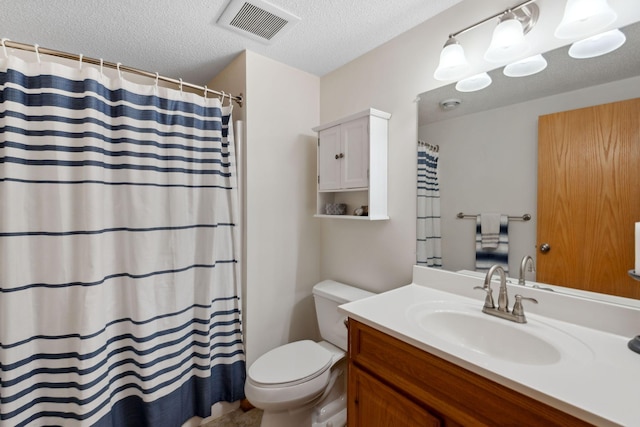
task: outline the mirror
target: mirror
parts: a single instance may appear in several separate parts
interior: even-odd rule
[[[536,258],[537,142],[537,116],[628,99],[640,97],[640,22],[622,28],[627,38],[625,45],[613,52],[597,58],[578,60],[568,56],[568,46],[545,53],[548,64],[547,69],[533,76],[518,78],[504,77],[501,68],[488,72],[494,82],[487,88],[477,92],[463,93],[456,91],[453,84],[424,93],[419,95],[418,120],[418,138],[439,147],[439,175],[441,211],[442,257],[443,268],[452,271],[473,271],[475,263],[475,249],[472,243],[475,236],[475,215],[484,212],[500,212],[517,218],[530,213],[531,221],[509,221],[509,276],[517,278],[520,260],[526,255]],[[462,103],[457,108],[447,111],[440,108],[440,101],[457,98]],[[558,287],[554,289],[591,297],[593,293]],[[535,281],[535,274],[527,273],[527,281]],[[469,219],[456,217],[459,212],[469,215]],[[601,296],[615,300],[616,296]],[[622,302],[629,299],[617,298]]]

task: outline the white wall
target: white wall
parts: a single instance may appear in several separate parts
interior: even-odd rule
[[[293,340],[318,337],[311,287],[319,281],[319,227],[313,216],[315,209],[315,194],[316,136],[311,129],[318,124],[320,81],[317,77],[250,52],[246,52],[246,237],[246,288],[246,338],[247,360],[249,364],[268,350]]]
[[[437,64],[440,51],[449,34],[485,18],[493,11],[499,11],[514,5],[512,0],[465,0],[452,8],[329,74],[321,78],[321,123],[325,123],[370,107],[386,111],[392,114],[389,126],[388,204],[390,221],[365,223],[335,219],[323,220],[321,238],[321,277],[335,279],[377,292],[394,288],[411,282],[411,267],[415,261],[415,226],[417,111],[415,100],[417,94],[442,86],[442,82],[435,81],[432,76]],[[471,61],[478,56],[481,32],[491,31],[491,25],[485,25],[460,37]],[[537,1],[548,19],[544,26],[551,28],[559,22],[562,12],[550,13],[551,8],[562,9],[563,2]],[[530,33],[530,37],[539,37],[540,42],[531,53],[541,52],[561,46],[560,40],[550,41],[540,36],[543,31],[537,30]],[[626,14],[621,19],[637,20],[637,16]],[[523,154],[536,157],[529,146]],[[531,207],[523,202],[515,212]],[[474,72],[487,71],[491,68],[474,68]],[[518,187],[511,190],[515,192],[522,190]],[[625,3],[633,9],[632,2]]]
[[[319,281],[319,226],[313,217],[315,210],[316,136],[311,129],[318,124],[320,79],[317,77],[246,50],[210,83],[211,87],[236,94],[243,93],[246,101],[243,108],[238,108],[238,117],[245,119],[244,130],[243,217],[244,251],[244,324],[245,342],[248,365],[268,350],[293,340],[317,338],[318,333],[311,291],[313,285]]]
[[[473,0],[478,9],[465,10],[457,6],[413,29],[326,76],[321,78],[321,124],[371,107],[392,113],[389,123],[388,198],[389,221],[364,222],[335,219],[322,219],[321,247],[321,278],[339,280],[377,293],[410,283],[412,274],[412,266],[415,262],[415,244],[417,105],[415,101],[418,94],[442,85],[431,77],[437,65],[440,49],[451,29],[463,28],[468,24],[484,17],[481,10],[491,3],[490,11],[498,6],[490,0]]]
[[[440,182],[441,196],[443,268],[450,270],[468,269],[473,271],[475,260],[475,219],[456,219],[457,212],[473,213],[498,212],[514,215],[531,214],[533,218],[530,222],[513,221],[509,223],[510,252],[509,257],[510,276],[517,276],[520,261],[524,255],[536,256],[537,166],[537,136],[538,116],[621,100],[640,97],[640,76],[616,82],[530,101],[519,104],[442,121],[419,127],[419,138],[440,145]]]

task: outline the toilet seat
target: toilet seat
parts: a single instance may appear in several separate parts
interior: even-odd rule
[[[284,387],[293,386],[307,382],[321,375],[331,367],[333,358],[332,353],[317,343],[309,340],[303,340],[290,343],[273,349],[257,359],[249,368],[247,378],[250,382],[259,387]]]

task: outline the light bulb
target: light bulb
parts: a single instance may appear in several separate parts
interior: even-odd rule
[[[481,90],[489,86],[492,82],[491,77],[485,72],[466,78],[462,80],[458,81],[455,87],[459,92],[471,92]]]
[[[464,50],[454,37],[450,37],[445,44],[440,55],[440,62],[438,67],[434,73],[434,78],[441,81],[456,80],[464,76],[470,67],[465,56]]]
[[[580,41],[573,43],[568,52],[572,58],[581,59],[591,58],[603,55],[611,52],[622,46],[626,42],[626,37],[618,28],[601,34],[596,35]]]
[[[509,12],[502,17],[499,24],[494,30],[491,43],[484,56],[487,61],[494,62],[507,62],[513,59],[521,56],[528,51],[529,47],[524,37],[524,33],[522,25],[513,13]]]
[[[565,9],[562,20],[555,32],[555,37],[563,39],[572,39],[583,38],[603,29],[613,22],[617,19],[617,15],[613,9],[611,9],[606,0],[568,0]]]
[[[507,65],[503,70],[503,74],[509,77],[522,77],[535,74],[545,69],[548,65],[546,59],[540,54],[538,54]]]

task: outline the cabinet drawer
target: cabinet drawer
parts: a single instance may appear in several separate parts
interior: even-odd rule
[[[349,353],[350,363],[368,372],[406,396],[419,400],[448,420],[464,425],[506,426],[510,425],[527,426],[576,426],[591,425],[570,415],[492,381],[447,361],[403,342],[350,318],[349,323]]]

